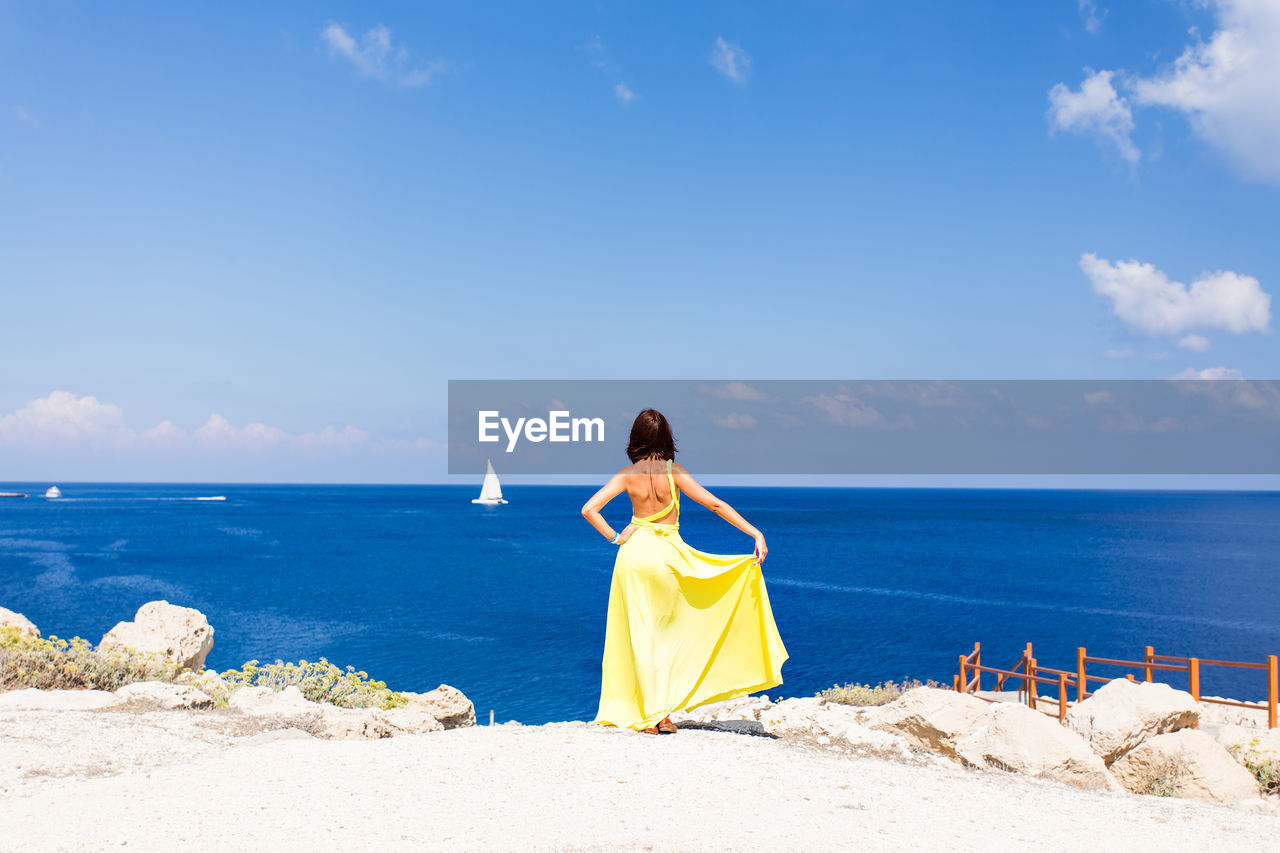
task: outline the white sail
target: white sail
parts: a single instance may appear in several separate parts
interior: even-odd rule
[[[486,473],[483,482],[480,497],[471,501],[476,504],[493,505],[506,504],[507,500],[503,499],[499,480],[490,460],[488,460]]]

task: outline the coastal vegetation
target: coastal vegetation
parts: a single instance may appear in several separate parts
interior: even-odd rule
[[[873,685],[858,683],[847,683],[843,685],[835,685],[818,693],[817,697],[826,702],[862,707],[878,706],[887,704],[896,700],[906,691],[918,687],[941,687],[940,683],[930,680],[925,682],[915,679],[905,679],[901,682],[885,681]]]
[[[1256,778],[1263,795],[1280,795],[1280,752],[1262,747],[1260,738],[1255,737],[1248,745],[1233,745],[1229,750]]]
[[[280,661],[264,665],[256,660],[247,661],[240,669],[231,669],[218,674],[227,695],[242,687],[251,686],[267,687],[278,692],[295,685],[306,699],[347,708],[376,708],[389,709],[406,706],[410,700],[404,694],[390,690],[384,682],[371,679],[367,673],[350,666],[342,669],[322,657],[316,662],[301,660],[296,663]]]
[[[27,688],[50,689],[95,689],[113,691],[125,685],[139,681],[158,680],[171,681],[179,675],[181,667],[166,656],[119,647],[96,650],[90,642],[76,636],[68,640],[53,636],[46,638],[30,635],[15,627],[0,627],[0,690]]]
[[[1174,758],[1165,762],[1149,779],[1144,787],[1139,791],[1153,796],[1168,797],[1176,797],[1180,780],[1187,774],[1188,770],[1185,763]]]
[[[287,662],[281,660],[265,665],[254,659],[222,673],[185,669],[167,656],[116,646],[97,649],[85,638],[37,637],[12,627],[0,627],[0,690],[30,688],[47,689],[92,689],[112,691],[135,682],[161,681],[192,685],[209,694],[219,706],[226,705],[237,690],[249,686],[266,687],[278,692],[295,685],[306,699],[346,708],[394,708],[408,705],[408,698],[351,666],[344,670],[326,660]]]

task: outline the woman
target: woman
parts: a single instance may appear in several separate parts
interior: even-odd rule
[[[781,667],[788,655],[778,634],[760,568],[768,550],[763,535],[731,507],[698,484],[681,465],[674,464],[675,444],[667,419],[654,409],[646,409],[636,417],[626,452],[632,464],[619,472],[583,506],[582,514],[595,529],[619,547],[610,590],[599,707],[595,722],[657,734],[677,731],[668,714],[781,685]],[[678,534],[679,496],[681,491],[755,540],[754,554],[726,556],[703,553],[688,546]],[[634,514],[629,525],[616,534],[599,512],[610,500],[625,491],[630,497]]]

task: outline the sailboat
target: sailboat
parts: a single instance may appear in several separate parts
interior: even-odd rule
[[[508,503],[502,496],[500,483],[492,465],[491,460],[487,460],[487,468],[480,495],[477,499],[473,499],[471,503],[489,506],[494,506]]]

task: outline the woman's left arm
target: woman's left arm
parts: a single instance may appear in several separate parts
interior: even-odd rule
[[[621,535],[617,535],[601,514],[600,510],[610,501],[625,490],[624,476],[620,473],[614,475],[605,485],[586,502],[581,511],[584,518],[599,532],[607,539],[611,541],[617,536],[619,545],[626,541],[633,531],[632,525],[628,524]]]

